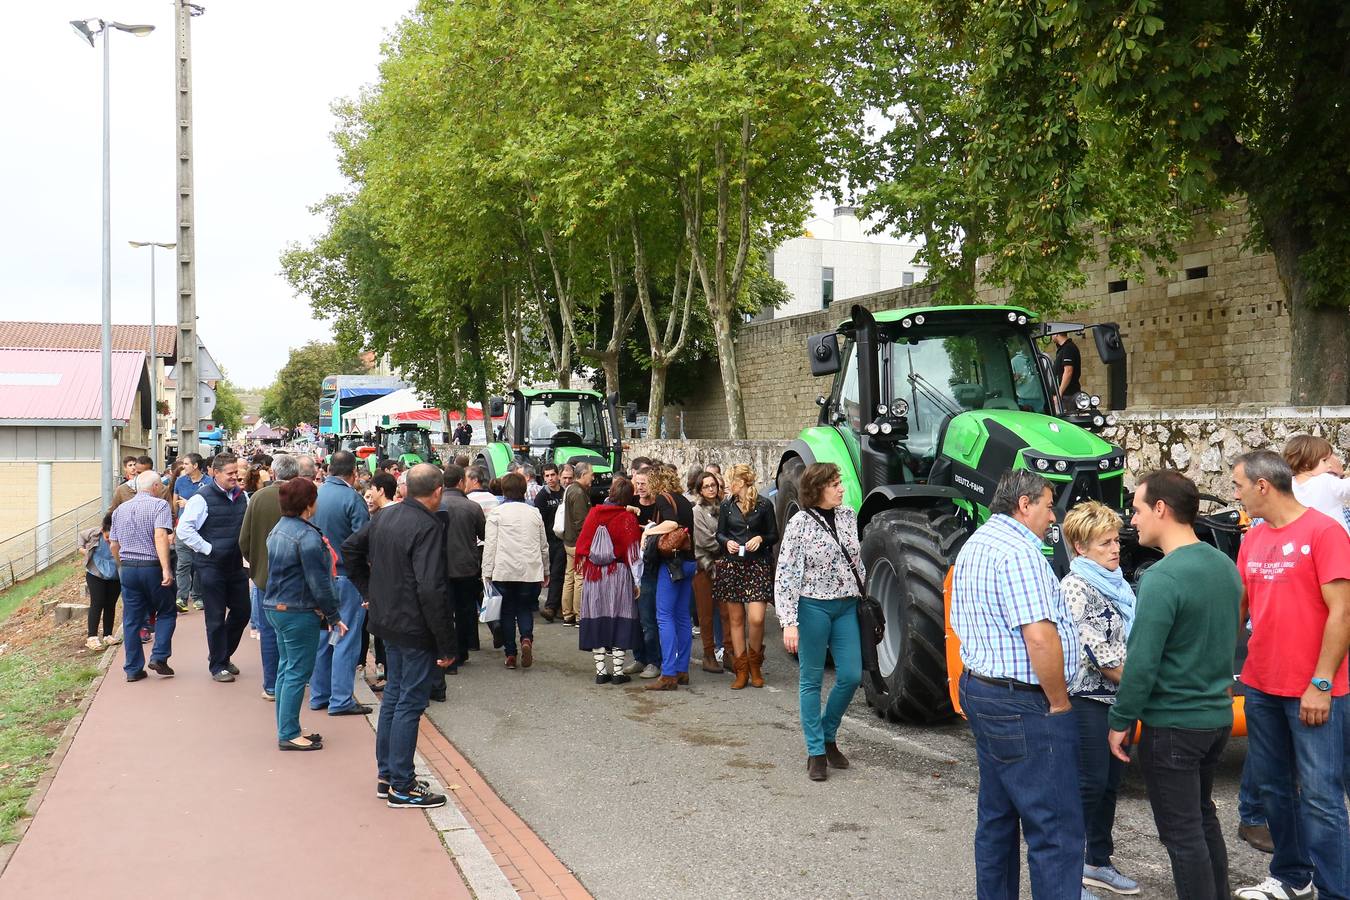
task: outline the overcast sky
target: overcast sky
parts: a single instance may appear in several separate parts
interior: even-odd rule
[[[353,95],[376,78],[380,44],[389,30],[412,5],[412,0],[343,0],[321,3],[292,0],[203,0],[208,11],[192,23],[199,335],[238,385],[266,387],[285,360],[288,348],[329,335],[328,324],[315,320],[279,275],[279,253],[288,241],[306,239],[323,229],[307,207],[343,186],[330,140],[332,99]],[[0,79],[0,318],[92,322],[100,321],[101,209],[101,36],[93,50],[72,30],[68,20],[98,17],[157,26],[150,36],[112,33],[112,278],[114,323],[149,323],[149,251],[129,249],[127,240],[175,241],[174,4],[168,0],[44,0],[6,4]],[[175,266],[168,252],[156,251],[158,278],[157,323],[175,323]]]

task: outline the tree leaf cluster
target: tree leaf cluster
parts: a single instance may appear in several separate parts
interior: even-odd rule
[[[332,375],[365,374],[367,367],[357,352],[339,343],[313,341],[290,351],[287,362],[278,373],[276,380],[265,390],[260,410],[259,417],[275,427],[293,429],[304,423],[314,423],[317,419],[323,378]],[[219,393],[218,389],[217,421],[219,421]]]

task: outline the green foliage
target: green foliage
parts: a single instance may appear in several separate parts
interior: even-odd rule
[[[212,414],[212,419],[220,429],[227,433],[238,433],[243,427],[244,407],[235,387],[222,367],[222,379],[218,380],[215,387],[216,404]]]
[[[279,372],[275,381],[265,391],[260,416],[274,426],[290,429],[304,423],[316,423],[323,378],[329,375],[362,374],[367,370],[358,354],[338,343],[311,342],[301,347],[291,349],[287,362]]]

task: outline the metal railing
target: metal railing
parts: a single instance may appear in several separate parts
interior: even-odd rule
[[[0,591],[27,579],[64,560],[78,549],[78,536],[81,530],[101,525],[104,513],[101,498],[94,498],[35,527],[0,541]]]

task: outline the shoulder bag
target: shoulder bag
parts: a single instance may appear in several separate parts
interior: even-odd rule
[[[658,536],[657,547],[658,551],[662,557],[669,558],[677,556],[691,547],[689,529],[680,526],[673,530]],[[670,505],[672,510],[679,511],[674,498],[670,493],[663,493],[662,495]]]

